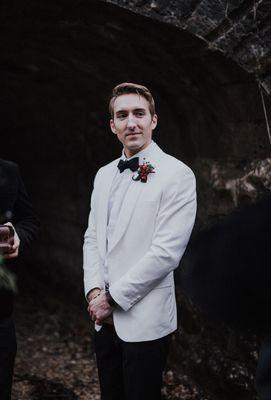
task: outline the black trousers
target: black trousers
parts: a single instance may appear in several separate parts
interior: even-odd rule
[[[157,340],[142,342],[125,342],[118,337],[113,326],[105,324],[99,332],[95,332],[94,341],[98,370],[102,400],[161,400],[162,374],[166,364],[170,339],[170,335]]]
[[[16,340],[15,329],[13,320],[11,317],[6,319],[0,319],[0,400],[11,400],[11,393],[13,373],[14,364],[17,347]]]

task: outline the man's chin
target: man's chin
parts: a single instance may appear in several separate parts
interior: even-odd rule
[[[147,145],[147,143],[139,140],[135,140],[133,141],[129,141],[129,143],[126,143],[124,147],[131,153],[135,154],[140,151],[144,149]]]
[[[135,140],[129,141],[126,145],[127,149],[130,150],[135,150],[139,149],[144,146],[144,143],[141,143],[140,141],[133,139]]]
[[[143,145],[138,144],[135,144],[127,146],[128,151],[131,153],[135,154],[140,151],[143,146]]]

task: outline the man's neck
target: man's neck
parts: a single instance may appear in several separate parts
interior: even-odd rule
[[[134,156],[140,152],[148,147],[151,143],[151,140],[150,142],[145,144],[140,148],[133,151],[134,150],[130,150],[126,148],[124,148],[124,154],[127,159],[128,159]]]

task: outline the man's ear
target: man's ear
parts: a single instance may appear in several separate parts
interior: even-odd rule
[[[115,135],[116,133],[115,125],[113,119],[110,119],[110,126],[111,130]]]
[[[154,130],[156,128],[158,120],[158,118],[157,114],[154,114],[152,118],[152,130]]]

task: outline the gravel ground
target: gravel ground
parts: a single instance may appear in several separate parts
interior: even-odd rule
[[[98,380],[90,333],[91,327],[86,317],[79,308],[71,305],[63,304],[60,299],[55,299],[55,305],[53,300],[39,304],[38,298],[31,301],[25,302],[21,301],[17,304],[15,317],[17,334],[18,348],[15,368],[12,400],[26,400],[67,399],[97,400],[100,398]]]

